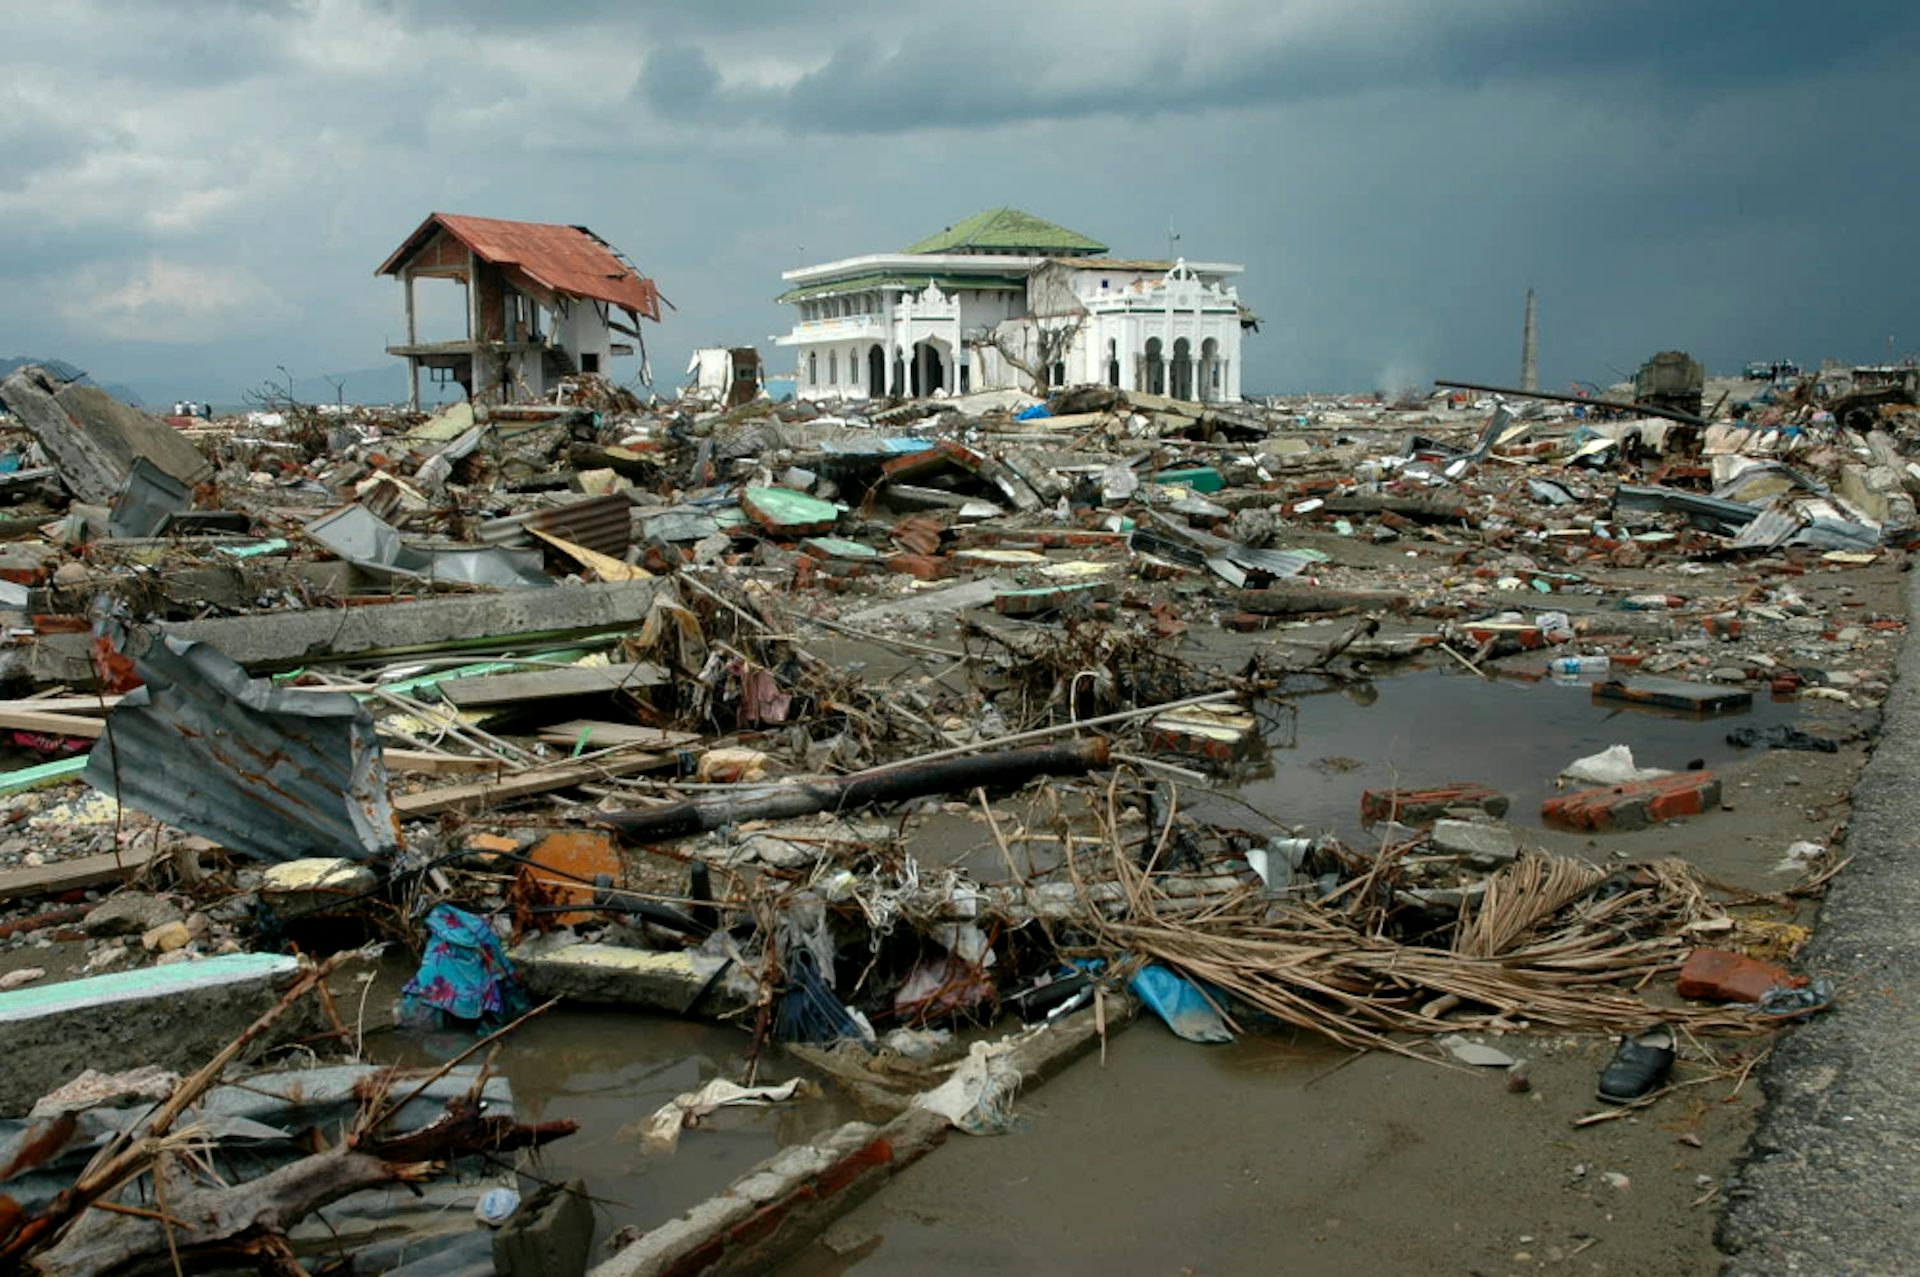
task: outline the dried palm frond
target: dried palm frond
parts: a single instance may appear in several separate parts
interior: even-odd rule
[[[1476,1024],[1471,1015],[1442,1019],[1422,1009],[1446,995],[1479,1012],[1482,1026],[1549,1025],[1569,1031],[1630,1032],[1660,1019],[1698,1033],[1762,1033],[1774,1023],[1749,1008],[1656,1007],[1635,991],[1645,980],[1677,967],[1691,947],[1679,928],[1716,913],[1693,869],[1675,859],[1646,866],[1617,893],[1601,899],[1591,894],[1607,874],[1568,857],[1529,855],[1494,877],[1481,904],[1461,921],[1452,950],[1411,944],[1365,926],[1349,912],[1304,900],[1276,901],[1252,891],[1194,906],[1161,889],[1158,880],[1109,842],[1106,870],[1120,882],[1127,908],[1112,918],[1086,895],[1085,924],[1103,946],[1157,960],[1228,994],[1250,1009],[1354,1047],[1408,1051],[1394,1035],[1451,1032]],[[1085,896],[1087,878],[1069,846],[1069,871]]]

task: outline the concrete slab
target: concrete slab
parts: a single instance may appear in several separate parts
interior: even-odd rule
[[[561,639],[626,628],[645,618],[654,597],[653,581],[632,581],[491,594],[465,594],[427,600],[336,609],[322,608],[166,624],[155,627],[158,633],[211,643],[232,659],[256,672],[287,668],[333,657],[367,657],[477,648],[529,637]],[[36,681],[91,687],[90,636],[84,634],[44,635],[23,650],[27,659],[20,673]]]
[[[655,951],[598,943],[577,943],[543,953],[522,948],[510,955],[530,991],[539,999],[561,997],[576,1001],[644,1007],[683,1016],[697,1009],[703,1015],[717,1015],[747,1007],[757,992],[752,982],[719,957],[685,951]]]
[[[0,994],[0,1057],[8,1062],[0,1072],[0,1114],[24,1114],[38,1097],[91,1067],[111,1073],[147,1064],[182,1072],[197,1068],[275,1002],[300,968],[296,957],[270,954],[234,954],[26,988]],[[308,1031],[300,1016],[293,1014],[281,1023]]]

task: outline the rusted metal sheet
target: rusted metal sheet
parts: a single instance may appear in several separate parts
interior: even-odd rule
[[[441,228],[486,262],[517,272],[552,294],[603,301],[658,321],[662,299],[653,281],[641,275],[605,242],[585,227],[524,222],[434,212],[380,267],[376,274],[393,274]]]
[[[399,843],[396,820],[389,801],[387,775],[370,714],[349,694],[292,692],[248,677],[244,669],[210,645],[166,636],[136,661],[145,685],[127,694],[114,709],[82,775],[89,784],[126,804],[242,855],[273,862],[325,855],[362,859],[393,852]]]
[[[565,831],[545,837],[529,854],[530,863],[522,866],[509,893],[519,931],[575,926],[601,917],[591,909],[596,892],[595,882],[603,874],[612,886],[624,881],[624,868],[614,836],[600,831]]]
[[[602,553],[617,556],[623,555],[632,543],[633,504],[623,493],[608,495],[489,521],[479,526],[477,533],[481,541],[493,545],[533,544],[527,529],[535,529]]]

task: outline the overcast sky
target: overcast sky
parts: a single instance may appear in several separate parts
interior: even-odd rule
[[[476,0],[0,0],[0,353],[62,357],[155,398],[228,396],[286,366],[302,377],[380,365],[401,328],[400,287],[372,270],[430,210],[587,224],[650,273],[677,308],[648,333],[657,381],[676,385],[693,346],[752,342],[772,355],[782,270],[857,253],[897,249],[980,209],[1009,203],[1103,240],[1124,255],[1162,255],[1170,222],[1188,256],[1245,263],[1240,290],[1265,320],[1243,351],[1249,392],[1395,387],[1441,376],[1510,381],[1517,373],[1523,291],[1539,290],[1543,381],[1609,380],[1659,348],[1684,347],[1718,368],[1759,357],[1873,359],[1920,350],[1913,123],[1920,100],[1920,5],[1859,0],[1815,6],[1783,0],[1025,0],[676,3]]]

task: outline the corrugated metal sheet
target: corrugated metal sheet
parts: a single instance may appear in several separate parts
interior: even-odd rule
[[[291,692],[249,677],[243,668],[210,645],[168,636],[136,662],[145,685],[124,697],[112,712],[83,772],[86,782],[126,804],[243,855],[277,862],[316,855],[362,859],[395,851],[398,840],[386,772],[370,714],[347,694]]]
[[[531,223],[434,212],[375,273],[388,275],[438,227],[443,227],[486,262],[519,270],[551,293],[603,301],[659,321],[661,297],[653,281],[642,276],[615,254],[608,244],[583,226]]]
[[[1730,549],[1772,549],[1782,544],[1799,531],[1802,525],[1798,517],[1789,510],[1771,509],[1763,512],[1746,525],[1730,543]]]
[[[530,542],[525,530],[532,528],[603,553],[620,556],[632,545],[633,504],[623,493],[606,495],[489,521],[475,529],[481,541],[491,545],[510,545]]]
[[[1759,506],[1666,487],[1622,484],[1616,488],[1613,499],[1613,509],[1647,510],[1685,514],[1697,525],[1721,526],[1731,530],[1747,526],[1759,513]]]

